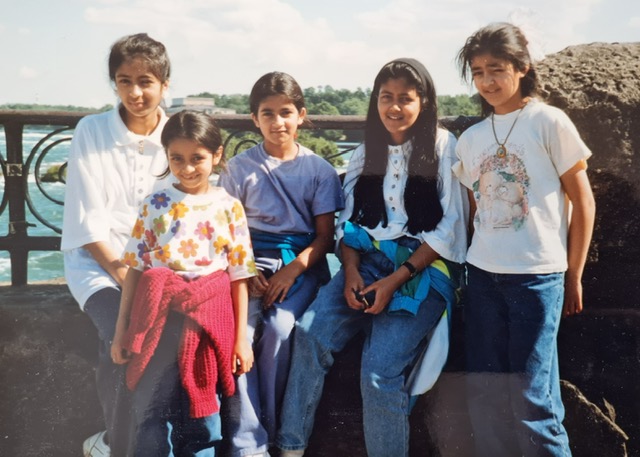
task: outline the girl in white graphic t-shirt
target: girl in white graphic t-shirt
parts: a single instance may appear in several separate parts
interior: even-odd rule
[[[561,316],[579,313],[583,308],[581,280],[593,228],[595,205],[586,170],[586,160],[591,154],[571,121],[563,112],[536,99],[537,75],[522,31],[511,24],[499,23],[484,27],[469,37],[457,57],[464,79],[470,75],[481,97],[484,119],[461,135],[456,150],[459,161],[454,167],[455,174],[469,190],[473,220],[473,235],[468,253],[468,293],[465,312],[469,405],[477,455],[570,455],[567,436],[562,424],[564,411],[560,395],[557,350],[557,332]]]

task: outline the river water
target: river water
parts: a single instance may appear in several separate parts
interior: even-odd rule
[[[34,210],[53,226],[61,229],[62,223],[63,207],[54,200],[64,201],[65,184],[59,183],[42,183],[44,194],[38,187],[32,173],[29,178],[29,191]],[[28,281],[32,282],[53,279],[63,277],[63,261],[61,252],[43,251],[33,251],[29,254],[28,267]],[[58,165],[65,162],[69,153],[69,141],[64,141],[51,147],[50,151],[46,154],[40,169],[40,175],[53,165]],[[30,152],[34,147],[47,133],[51,132],[51,128],[26,128],[23,135],[23,153],[26,161]],[[39,220],[29,208],[26,209],[28,223],[34,225],[27,230],[30,236],[59,236],[59,234]],[[11,281],[11,271],[8,251],[0,251],[0,283],[6,283]],[[9,225],[8,206],[0,217],[0,236],[8,235]],[[47,141],[38,148],[38,154],[31,160],[35,164],[41,150],[68,135],[62,134]],[[7,156],[4,130],[0,125],[0,155],[6,160]],[[329,260],[332,272],[336,271],[339,265],[336,259],[332,255]],[[0,196],[4,195],[4,178],[0,173]],[[340,146],[345,148],[353,145],[345,144]],[[28,171],[33,172],[33,164]],[[349,159],[346,155],[345,162]]]

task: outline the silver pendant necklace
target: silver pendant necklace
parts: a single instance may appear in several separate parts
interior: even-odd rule
[[[491,118],[491,122],[493,134],[496,142],[498,144],[498,148],[496,150],[496,156],[499,158],[503,158],[507,155],[507,151],[506,144],[510,135],[514,128],[521,113],[526,106],[526,102],[525,105],[520,109],[507,134],[507,135],[502,143],[498,140],[495,129],[494,122],[494,118],[495,112],[492,112]]]

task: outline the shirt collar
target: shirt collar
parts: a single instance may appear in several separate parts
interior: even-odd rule
[[[119,104],[110,112],[109,121],[109,129],[116,143],[121,146],[139,143],[141,141],[145,141],[161,147],[161,132],[168,118],[166,114],[162,108],[159,108],[160,112],[160,120],[157,127],[151,134],[147,136],[134,133],[129,130],[119,114],[120,104]]]

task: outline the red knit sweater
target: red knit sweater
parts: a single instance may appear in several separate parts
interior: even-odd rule
[[[123,346],[133,354],[128,364],[126,378],[129,389],[134,390],[155,351],[164,327],[169,310],[180,312],[185,316],[178,359],[182,384],[190,398],[190,416],[196,418],[204,417],[219,411],[216,399],[216,385],[219,381],[223,395],[234,395],[235,384],[231,369],[235,334],[235,325],[228,273],[221,271],[193,280],[186,279],[167,268],[160,267],[147,270],[143,273],[138,284],[132,306],[129,325]]]

